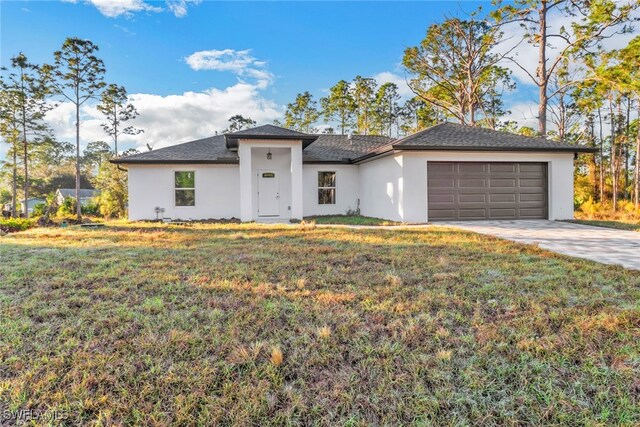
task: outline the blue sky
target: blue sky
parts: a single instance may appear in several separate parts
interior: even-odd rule
[[[405,74],[400,64],[404,50],[419,43],[430,24],[475,10],[478,6],[491,7],[490,2],[301,2],[226,2],[175,0],[154,2],[142,0],[73,0],[69,1],[0,1],[0,62],[6,66],[10,57],[21,51],[34,63],[52,62],[52,52],[60,47],[66,37],[73,36],[90,39],[100,47],[99,55],[107,67],[106,81],[124,85],[141,114],[134,124],[145,130],[143,134],[121,139],[121,148],[143,147],[148,143],[156,148],[211,135],[224,129],[231,114],[244,114],[264,124],[281,118],[285,107],[300,92],[309,90],[317,100],[337,81],[361,75],[398,83],[404,96],[411,95],[404,84]],[[519,90],[506,96],[507,106],[513,110],[511,118],[530,124],[534,120],[536,90],[517,67],[512,67]],[[47,115],[47,120],[59,140],[74,141],[73,106],[63,103]],[[82,144],[97,140],[108,140],[100,128],[101,116],[92,104],[82,110]],[[521,60],[526,67],[535,69],[535,54],[522,47]],[[6,152],[6,144],[0,144],[0,159]],[[567,24],[557,20],[553,25]]]

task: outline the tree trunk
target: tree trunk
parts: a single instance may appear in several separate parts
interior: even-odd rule
[[[600,162],[599,169],[600,177],[599,175],[600,181],[599,183],[600,187],[600,202],[604,202],[604,176],[605,172],[604,167],[604,156],[603,125],[602,116],[600,107],[598,107],[599,129],[599,134]]]
[[[13,161],[12,192],[12,217],[17,217],[17,147],[14,139],[13,148]]]
[[[635,190],[635,205],[636,209],[640,209],[640,101],[638,107],[638,116],[636,138],[635,176],[635,182],[634,186]]]
[[[546,137],[547,125],[547,107],[548,103],[547,88],[548,84],[546,62],[547,22],[546,23],[547,13],[547,0],[541,0],[541,7],[538,12],[539,14],[540,30],[538,67],[537,72],[539,91],[538,124],[539,132],[541,136]]]
[[[80,107],[78,98],[77,97],[76,110],[76,172],[75,181],[76,187],[75,191],[76,199],[76,210],[77,220],[81,222],[82,216],[81,212],[80,193],[80,120],[79,115]]]
[[[26,108],[25,103],[27,99],[26,89],[24,83],[24,75],[21,68],[21,80],[22,100],[21,104],[22,120],[21,124],[22,126],[23,148],[24,164],[24,181],[23,185],[24,199],[25,208],[23,213],[25,218],[29,218],[28,199],[28,188],[29,184],[28,175],[28,153],[27,130]]]
[[[611,142],[611,155],[610,164],[612,184],[612,207],[614,212],[618,211],[617,210],[618,186],[618,180],[616,164],[618,162],[616,150],[615,131],[615,120],[614,115],[613,102],[611,98],[609,101],[610,112]]]
[[[114,105],[114,141],[115,157],[119,156],[118,155],[118,149],[117,140],[118,136],[117,121],[118,121],[117,117],[117,106]]]

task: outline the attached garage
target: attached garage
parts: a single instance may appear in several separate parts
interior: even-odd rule
[[[471,220],[548,219],[548,182],[547,163],[541,162],[427,162],[427,181],[428,217],[430,221],[457,220]]]

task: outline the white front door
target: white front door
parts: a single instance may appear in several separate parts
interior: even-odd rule
[[[274,170],[258,170],[258,216],[280,216],[280,210],[279,177],[278,171]]]

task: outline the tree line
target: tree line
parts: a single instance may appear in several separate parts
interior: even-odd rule
[[[81,188],[94,184],[103,186],[101,196],[104,206],[103,212],[110,215],[123,213],[126,196],[122,199],[122,175],[114,166],[103,160],[118,155],[118,140],[120,136],[137,134],[143,131],[127,124],[138,116],[137,110],[128,100],[126,89],[122,86],[104,81],[105,64],[97,55],[99,48],[92,41],[69,37],[53,55],[53,62],[45,64],[33,64],[23,52],[11,58],[9,66],[2,67],[0,79],[0,137],[9,144],[8,159],[3,165],[3,173],[10,175],[11,187],[10,195],[11,215],[17,216],[19,186],[26,205],[32,190],[40,195],[50,193],[63,184],[76,189],[75,201],[80,200],[79,193]],[[88,101],[98,101],[97,108],[104,116],[103,129],[113,144],[113,149],[103,141],[90,142],[82,154],[80,148],[81,126],[81,109]],[[46,114],[63,102],[71,103],[75,111],[75,144],[56,140],[45,120]],[[80,203],[75,203],[76,219],[81,220],[82,211]],[[6,199],[8,195],[4,193],[1,198]],[[116,190],[113,183],[119,183]]]

